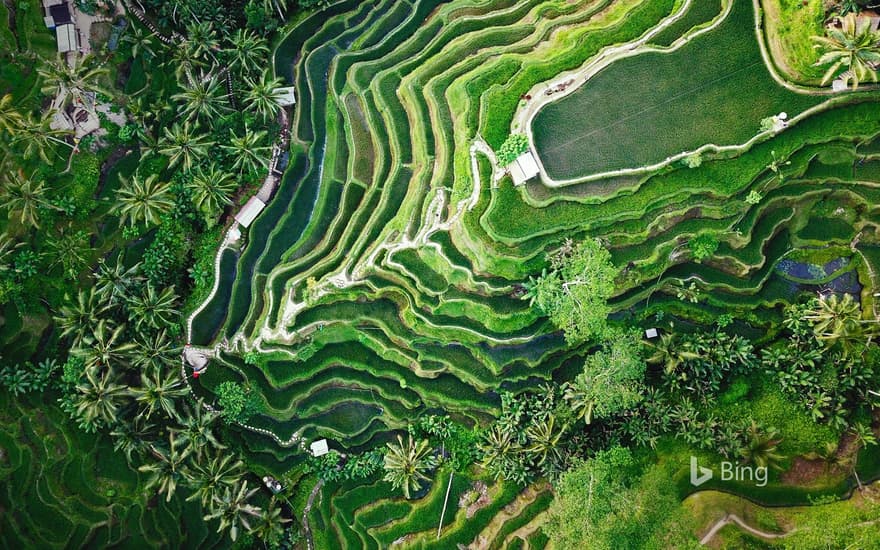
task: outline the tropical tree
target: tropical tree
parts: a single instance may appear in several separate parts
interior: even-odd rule
[[[45,182],[37,181],[34,174],[27,178],[20,170],[13,170],[8,173],[3,186],[3,195],[0,199],[0,207],[5,208],[11,217],[15,213],[22,224],[28,227],[39,228],[39,209],[51,207],[45,197],[46,193]]]
[[[861,321],[861,309],[859,303],[855,301],[851,294],[844,294],[842,298],[836,294],[821,296],[813,308],[806,311],[804,319],[812,323],[815,337],[830,347],[840,341],[845,351],[849,350],[853,344],[863,339],[865,331]]]
[[[502,459],[512,452],[516,452],[518,449],[511,437],[509,432],[503,429],[499,424],[495,423],[488,429],[482,433],[482,437],[478,444],[478,449],[482,458],[482,463],[483,467],[488,467],[493,463]]]
[[[231,132],[230,144],[220,146],[225,150],[232,154],[234,159],[233,167],[243,172],[255,173],[259,167],[267,168],[266,154],[271,147],[260,145],[267,132],[263,130],[257,131],[253,131],[246,126],[243,136],[236,136],[234,132]]]
[[[269,504],[266,508],[262,510],[255,524],[252,529],[251,533],[258,537],[268,547],[272,547],[280,542],[284,534],[284,524],[290,522],[291,518],[283,518],[281,515],[281,509],[274,495],[270,500]]]
[[[526,434],[529,440],[529,445],[524,449],[530,454],[537,457],[537,465],[542,465],[550,458],[554,459],[554,462],[562,457],[561,450],[559,446],[562,436],[566,430],[566,426],[557,426],[555,417],[552,415],[545,419],[540,419],[533,422],[526,428]]]
[[[114,451],[123,451],[129,464],[132,464],[132,453],[140,457],[148,450],[152,439],[155,434],[155,425],[148,422],[146,419],[139,415],[135,417],[130,421],[121,422],[117,423],[110,435],[114,438]]]
[[[232,489],[244,474],[244,463],[232,454],[215,452],[210,458],[201,457],[192,461],[193,484],[194,492],[185,500],[190,501],[198,499],[204,508],[210,507],[227,490]]]
[[[89,266],[89,262],[85,253],[90,250],[88,233],[83,230],[68,232],[62,231],[60,235],[50,235],[47,239],[47,245],[50,251],[51,262],[49,267],[61,266],[66,277],[72,280],[76,279],[79,273]]]
[[[141,373],[141,387],[131,387],[131,392],[135,399],[141,406],[140,416],[149,419],[156,410],[161,410],[170,418],[177,418],[177,412],[175,408],[176,399],[187,394],[188,389],[171,369],[165,377],[159,369],[151,369],[150,373]]]
[[[52,122],[55,111],[48,111],[38,118],[28,113],[23,128],[16,135],[12,142],[16,146],[23,145],[21,153],[24,159],[39,158],[50,165],[54,162],[48,153],[56,153],[56,157],[60,156],[55,149],[55,145],[62,145],[72,149],[73,145],[62,139],[71,134],[71,130],[52,128]]]
[[[140,176],[138,171],[129,178],[121,177],[122,185],[118,193],[117,202],[112,211],[119,214],[120,220],[120,225],[128,224],[134,226],[140,223],[151,225],[159,222],[161,216],[171,210],[174,204],[170,194],[170,184],[158,182],[158,174],[152,174],[145,179]]]
[[[156,44],[156,34],[147,30],[138,25],[130,25],[131,30],[122,37],[122,41],[130,44],[132,57],[135,58],[149,59],[155,56],[154,48]]]
[[[157,292],[152,284],[148,283],[144,288],[142,294],[131,297],[127,304],[128,316],[135,324],[135,328],[140,331],[145,325],[152,328],[159,329],[172,325],[178,313],[174,306],[177,296],[174,292],[173,287],[166,287],[161,292]]]
[[[404,443],[402,436],[398,435],[396,444],[388,442],[384,462],[385,474],[384,479],[390,482],[395,489],[402,489],[404,496],[409,500],[413,491],[418,491],[421,486],[421,482],[429,479],[425,472],[436,466],[436,459],[430,454],[431,450],[428,440],[423,439],[416,443],[410,434],[406,443]]]
[[[230,68],[236,71],[240,74],[245,75],[257,70],[265,65],[269,50],[266,40],[250,30],[246,29],[238,29],[230,38],[232,47],[226,50]]]
[[[203,517],[206,521],[219,518],[220,522],[217,533],[229,530],[230,537],[233,541],[237,540],[240,527],[248,531],[252,530],[249,522],[254,518],[258,518],[262,512],[258,506],[251,505],[248,501],[259,489],[248,490],[247,480],[235,487],[227,487],[220,496],[215,495],[212,507],[212,512]]]
[[[86,105],[86,92],[98,92],[109,96],[111,93],[101,86],[98,81],[109,73],[108,69],[102,65],[98,64],[92,55],[80,56],[73,56],[70,62],[60,52],[54,60],[45,60],[37,65],[37,70],[43,80],[42,92],[46,94],[52,94],[63,98],[61,105],[65,105],[72,101],[81,105]]]
[[[205,409],[201,400],[194,406],[188,407],[180,420],[181,427],[171,429],[178,434],[180,443],[188,446],[193,449],[195,458],[201,460],[203,454],[210,450],[221,450],[226,448],[215,435],[213,428],[220,415],[216,412]]]
[[[777,452],[778,444],[782,441],[776,428],[761,429],[753,419],[746,433],[746,443],[740,452],[746,462],[754,464],[758,467],[763,468],[768,468],[781,469],[779,462],[785,458]]]
[[[155,457],[156,461],[140,466],[137,471],[149,474],[145,486],[146,491],[155,489],[158,494],[164,494],[167,502],[171,500],[180,482],[192,479],[186,465],[186,460],[188,456],[188,450],[180,446],[175,439],[175,433],[170,433],[167,447],[160,447],[154,444],[149,446],[151,454]]]
[[[221,170],[216,163],[212,162],[206,171],[199,168],[195,170],[188,184],[193,193],[193,201],[200,210],[208,215],[213,215],[226,205],[232,202],[229,196],[237,187],[237,183],[231,175]]]
[[[134,339],[135,348],[132,354],[132,365],[140,370],[153,369],[162,369],[170,367],[179,360],[179,348],[173,343],[166,330],[162,329],[151,334],[141,332],[136,335]]]
[[[813,38],[816,47],[825,51],[815,65],[820,66],[830,65],[821,82],[825,84],[842,71],[844,79],[852,82],[852,89],[857,88],[860,82],[868,78],[876,83],[877,77],[876,64],[880,64],[880,33],[871,30],[870,18],[860,18],[853,12],[840,19],[841,28],[829,27],[826,36]]]
[[[879,443],[870,425],[861,422],[853,425],[852,430],[853,440],[855,448],[853,454],[850,464],[852,473],[857,482],[860,491],[864,489],[857,471],[857,466],[858,456],[861,450],[869,446],[875,446]]]
[[[203,75],[194,79],[191,74],[182,85],[183,91],[172,96],[173,99],[183,102],[183,113],[191,120],[200,116],[210,118],[219,115],[226,105],[226,100],[218,80],[212,75]]]
[[[140,280],[139,274],[140,262],[130,267],[125,267],[123,260],[123,253],[116,256],[115,264],[110,265],[104,257],[98,260],[98,268],[94,276],[95,282],[95,290],[103,303],[111,306],[115,305],[128,294],[132,286]]]
[[[268,71],[264,71],[258,80],[246,79],[249,89],[245,102],[248,108],[256,114],[260,116],[265,120],[269,120],[276,117],[281,108],[281,99],[284,95],[281,89],[283,86],[282,78],[272,77]]]
[[[0,129],[12,135],[14,135],[24,127],[25,119],[16,107],[12,94],[5,94],[0,99]]]
[[[214,50],[218,49],[219,43],[216,30],[209,20],[204,22],[196,22],[189,25],[186,30],[187,41],[191,43],[197,58],[203,58],[210,54]]]
[[[679,340],[676,333],[670,332],[661,335],[659,341],[650,345],[654,348],[653,354],[646,359],[649,363],[661,365],[666,373],[673,373],[686,361],[699,358],[699,354],[691,350],[689,344]]]
[[[88,335],[95,322],[106,310],[107,306],[102,304],[95,289],[91,288],[88,292],[79,289],[76,300],[69,304],[61,307],[55,319],[60,329],[62,337],[73,337],[73,347],[78,347],[84,337]]]
[[[84,377],[76,387],[76,410],[77,416],[90,426],[113,426],[118,420],[119,411],[129,397],[129,393],[125,386],[117,383],[116,378],[110,369],[105,369],[101,373],[99,368],[92,366],[85,370]]]
[[[175,75],[178,81],[182,81],[198,70],[206,66],[200,48],[197,43],[190,40],[185,40],[175,44],[170,61],[173,67]]]
[[[163,128],[164,137],[159,141],[159,153],[168,156],[172,167],[180,163],[185,170],[189,170],[194,162],[204,159],[207,155],[208,149],[214,143],[207,139],[206,135],[198,133],[199,129],[197,125],[191,126],[189,121],[185,121],[182,125],[175,121],[171,128]]]
[[[113,328],[110,321],[101,318],[93,327],[92,333],[83,337],[80,347],[74,349],[73,353],[83,358],[88,367],[107,367],[119,364],[127,366],[131,350],[135,348],[134,343],[125,341],[123,337],[124,325],[120,325]]]

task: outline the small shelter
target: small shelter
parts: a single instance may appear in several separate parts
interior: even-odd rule
[[[59,26],[72,23],[70,8],[65,0],[43,0],[42,4],[44,13],[44,22],[49,29],[53,29]]]
[[[311,452],[314,457],[319,457],[324,455],[329,452],[329,447],[328,443],[326,439],[321,439],[315,441],[311,443],[310,448]]]
[[[290,87],[278,88],[279,98],[278,103],[282,106],[286,107],[287,106],[293,105],[296,103],[295,96],[295,91],[293,86],[288,86]]]
[[[58,53],[65,53],[77,50],[78,48],[77,32],[75,26],[69,23],[67,24],[59,25],[55,27]]]
[[[515,186],[520,186],[530,179],[536,177],[540,172],[537,162],[531,151],[527,151],[522,154],[512,163],[507,166]]]
[[[264,202],[255,196],[249,200],[235,216],[235,220],[241,225],[247,229],[266,206]]]
[[[658,337],[659,335],[659,331],[655,328],[649,328],[645,330],[645,335],[646,339],[654,339]]]

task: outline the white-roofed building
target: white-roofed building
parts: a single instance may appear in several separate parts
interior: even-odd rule
[[[321,439],[315,441],[311,443],[310,448],[311,452],[314,457],[319,457],[324,455],[329,452],[329,447],[328,443],[326,439]]]
[[[252,197],[235,216],[236,221],[245,228],[249,227],[266,206],[266,205],[263,201],[256,197]]]
[[[295,95],[295,91],[293,86],[289,87],[279,88],[278,93],[280,94],[279,101],[280,106],[288,106],[296,104]]]
[[[76,27],[72,24],[63,24],[55,27],[58,52],[63,53],[78,50],[77,34]]]
[[[518,186],[523,184],[527,181],[539,175],[540,171],[536,160],[530,150],[518,156],[514,162],[507,166],[513,180],[514,185]]]

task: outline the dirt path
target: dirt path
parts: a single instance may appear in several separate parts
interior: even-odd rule
[[[727,525],[733,523],[737,524],[740,528],[751,534],[763,539],[770,540],[779,539],[794,533],[797,529],[784,533],[773,533],[762,531],[751,526],[744,522],[740,517],[735,514],[726,514],[724,517],[717,521],[701,539],[699,544],[704,545],[708,544],[721,529]]]
[[[303,511],[302,522],[303,533],[306,540],[308,550],[313,550],[314,546],[313,539],[307,518],[316,497],[323,485],[324,481],[321,478],[312,490]]]

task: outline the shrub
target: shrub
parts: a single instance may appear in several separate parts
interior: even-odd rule
[[[704,260],[713,256],[717,250],[720,244],[717,238],[714,234],[704,233],[690,240],[688,244],[694,258],[697,262],[701,262]]]
[[[511,134],[502,145],[496,153],[497,158],[500,165],[505,166],[511,163],[522,154],[528,150],[528,141],[525,135],[521,134]]]
[[[218,404],[221,409],[220,414],[222,418],[228,422],[244,423],[256,412],[257,407],[256,398],[249,388],[247,388],[236,382],[228,381],[220,384],[217,388],[216,393],[218,397]]]

